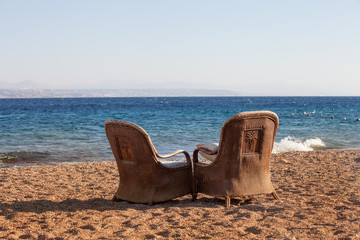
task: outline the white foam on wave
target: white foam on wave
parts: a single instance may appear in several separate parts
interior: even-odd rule
[[[274,144],[273,151],[271,152],[276,153],[284,152],[299,151],[312,151],[316,149],[323,149],[327,146],[326,145],[321,139],[317,137],[304,140],[300,140],[294,137],[289,136],[284,138],[279,142],[280,143],[276,142]]]

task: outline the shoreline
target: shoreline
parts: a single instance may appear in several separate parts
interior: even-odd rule
[[[271,176],[274,187],[280,197],[280,201],[274,200],[271,195],[261,195],[233,200],[229,209],[225,208],[224,200],[200,194],[197,201],[191,202],[191,195],[184,196],[171,201],[152,205],[148,205],[111,201],[118,184],[118,174],[115,161],[50,165],[10,167],[0,169],[0,238],[11,239],[117,239],[125,238],[136,239],[259,239],[337,239],[341,238],[356,239],[360,238],[360,158],[360,149],[338,149],[306,152],[291,152],[272,154],[271,165]]]
[[[82,161],[63,161],[55,162],[57,161],[33,162],[29,162],[25,161],[25,163],[21,163],[21,161],[12,163],[2,162],[0,162],[0,169],[5,168],[5,169],[12,168],[33,167],[55,166],[62,165],[87,164],[106,163],[110,163],[114,162],[115,164],[115,159],[113,158],[111,159],[102,160],[98,161],[94,160]],[[309,151],[292,151],[276,152],[272,152],[272,156],[276,156],[277,154],[281,154],[301,152],[306,152],[327,151],[360,151],[360,148],[344,148],[342,149],[317,149]],[[191,156],[192,153],[189,152]],[[185,162],[185,159],[181,159],[184,160]],[[178,160],[177,157],[176,160]]]

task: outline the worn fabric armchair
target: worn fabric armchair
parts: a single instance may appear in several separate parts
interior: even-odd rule
[[[231,198],[259,194],[272,194],[276,200],[278,197],[273,187],[270,177],[270,158],[279,122],[277,115],[269,111],[255,111],[253,112],[245,112],[237,114],[229,118],[222,126],[218,150],[215,160],[211,163],[206,165],[198,161],[198,155],[199,151],[207,151],[200,147],[196,148],[193,154],[195,176],[193,184],[194,200],[198,192],[218,197],[224,197],[226,200],[226,206],[229,207]]]
[[[191,165],[192,161],[189,155],[186,151],[180,150],[168,155],[164,156],[159,155],[152,143],[148,134],[139,126],[131,122],[115,120],[109,120],[105,122],[106,134],[116,161],[120,178],[120,183],[113,200],[123,200],[138,203],[145,203],[149,204],[167,201],[187,194],[192,193],[192,169]],[[182,162],[170,161],[162,163],[159,159],[173,156],[182,152],[185,156],[187,162]]]

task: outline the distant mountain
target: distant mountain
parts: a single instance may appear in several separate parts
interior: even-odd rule
[[[0,89],[0,98],[69,98],[76,97],[74,98],[83,97],[164,97],[176,97],[205,96],[240,96],[241,94],[233,91],[225,90],[196,89],[28,89]]]
[[[3,89],[19,89],[23,88],[30,89],[34,89],[43,88],[42,86],[31,80],[27,79],[28,80],[25,80],[17,82],[10,82],[0,81],[0,88]]]

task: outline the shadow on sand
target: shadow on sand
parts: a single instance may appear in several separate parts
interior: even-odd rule
[[[177,199],[151,205],[134,203],[130,203],[125,201],[114,201],[102,198],[96,198],[84,200],[74,199],[68,199],[58,202],[50,200],[39,200],[19,201],[15,201],[12,203],[0,203],[0,215],[6,216],[8,213],[17,212],[26,212],[41,213],[51,211],[55,211],[72,212],[86,210],[106,211],[109,210],[123,210],[130,209],[143,210],[160,208],[183,207],[190,207],[206,205],[206,207],[215,208],[224,205],[224,199],[214,198],[205,198],[207,197],[193,201],[189,198],[178,200]],[[239,200],[233,199],[234,203],[240,205],[251,203],[251,200]]]

